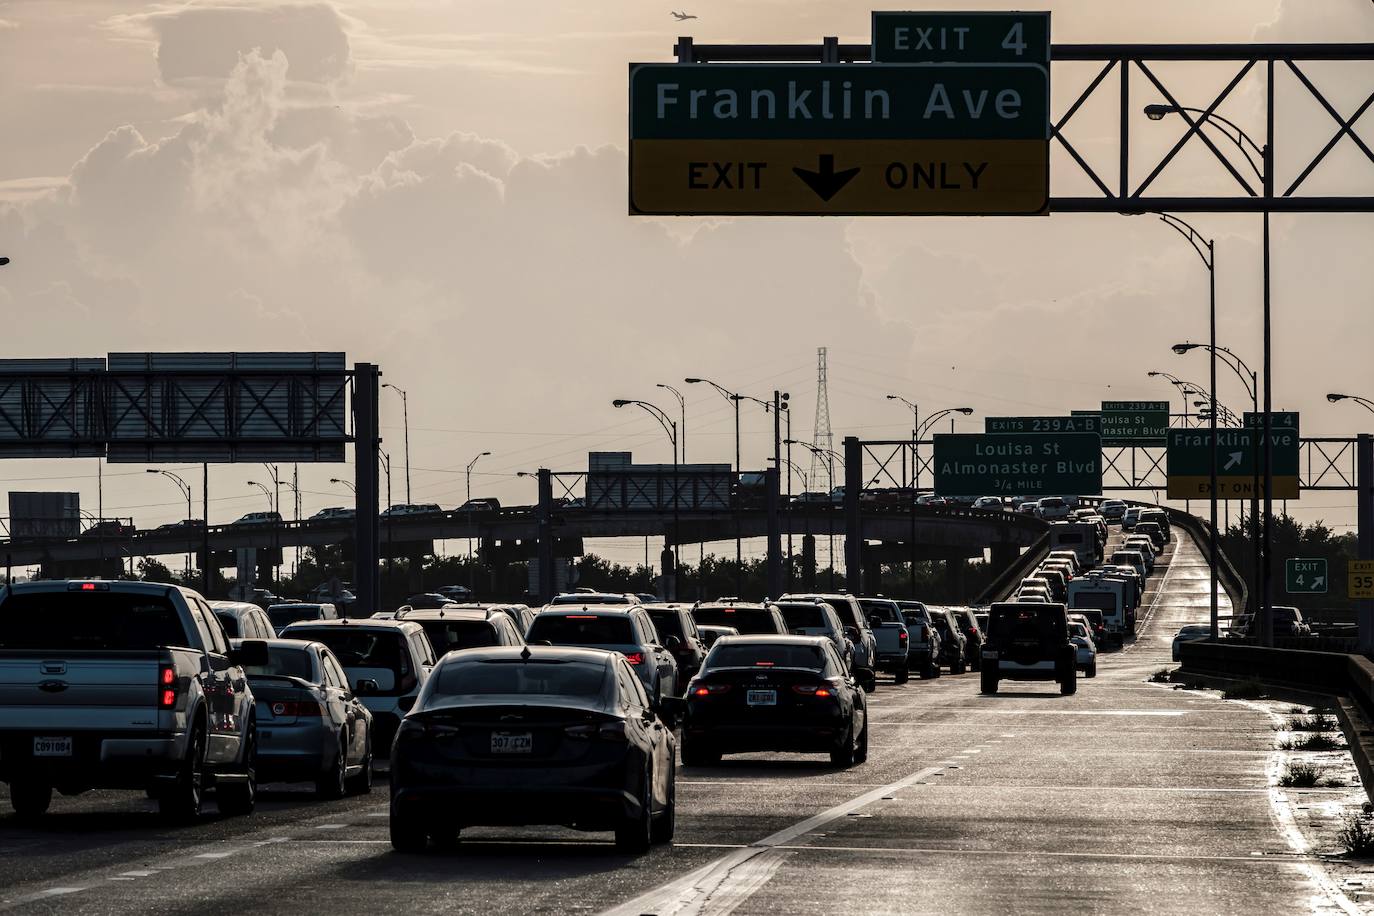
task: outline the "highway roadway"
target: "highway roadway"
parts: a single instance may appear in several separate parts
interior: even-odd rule
[[[46,822],[32,829],[0,816],[0,909],[52,913],[546,913],[684,914],[1073,913],[1123,912],[1283,914],[1356,911],[1293,822],[1290,797],[1270,789],[1275,743],[1270,717],[1259,705],[1224,701],[1212,692],[1175,690],[1146,680],[1169,663],[1169,640],[1181,623],[1204,620],[1208,573],[1196,546],[1182,533],[1148,584],[1140,639],[1101,660],[1097,677],[1066,698],[1051,685],[1006,683],[997,697],[980,696],[976,673],[895,687],[886,680],[874,696],[870,761],[847,772],[832,771],[820,759],[779,753],[727,759],[720,767],[679,771],[677,844],[635,859],[616,853],[608,837],[554,829],[465,830],[459,850],[403,857],[388,842],[385,782],[370,796],[320,804],[303,788],[266,791],[252,819],[207,819],[193,828],[168,829],[140,795],[101,792],[55,801]]]

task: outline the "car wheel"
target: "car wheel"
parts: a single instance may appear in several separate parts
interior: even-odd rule
[[[962,675],[966,670],[966,664],[962,655],[962,653],[951,667],[951,673],[957,675]]]
[[[348,781],[348,791],[352,794],[360,795],[370,793],[373,785],[373,775],[372,768],[373,760],[370,738],[366,753],[362,761],[360,772]]]
[[[446,823],[439,826],[430,828],[427,833],[438,849],[451,851],[459,846],[461,838],[461,829],[457,824]]]
[[[1097,671],[1095,661],[1088,664],[1085,668],[1085,677],[1090,678],[1095,678]]]
[[[845,733],[839,746],[830,751],[830,760],[833,767],[840,768],[849,768],[855,764],[856,758],[855,737],[853,733],[853,723],[852,718],[850,724]]]
[[[195,820],[200,816],[203,800],[205,741],[203,733],[198,726],[191,735],[186,757],[179,770],[173,783],[164,787],[159,793],[158,801],[161,815],[170,820],[183,823]]]
[[[341,798],[345,795],[347,787],[346,776],[346,743],[341,735],[332,761],[316,778],[316,795],[324,799],[336,799]]]
[[[895,670],[894,675],[895,684],[904,684],[909,680],[910,676],[909,667],[905,664]]]
[[[918,671],[920,679],[929,679],[936,676],[937,669],[928,659],[921,662],[918,666]]]
[[[867,717],[865,717],[865,723],[859,738],[859,744],[854,756],[854,763],[859,764],[866,763],[868,756],[869,734],[869,727]]]
[[[863,690],[867,695],[872,693],[877,689],[876,677],[872,669],[860,669],[858,679],[860,682]]]
[[[412,815],[401,815],[393,806],[390,816],[390,841],[396,851],[402,853],[419,853],[425,851],[427,844],[427,834],[423,823]]]
[[[985,667],[980,673],[980,689],[983,694],[994,695],[998,692],[999,679],[996,670],[990,667]]]
[[[652,842],[652,770],[648,769],[644,775],[644,788],[642,794],[640,809],[637,815],[622,819],[615,829],[615,845],[620,851],[635,855],[642,854],[648,851]]]
[[[699,767],[714,766],[720,763],[722,755],[720,751],[712,747],[701,738],[690,738],[684,732],[680,746],[683,766],[692,767]]]
[[[1061,695],[1072,695],[1076,693],[1077,687],[1077,675],[1075,669],[1070,669],[1066,677],[1061,683]]]
[[[33,819],[42,816],[50,806],[53,791],[51,786],[33,781],[22,780],[10,783],[10,803],[20,819]]]
[[[651,839],[654,844],[664,844],[671,843],[675,834],[675,795],[676,767],[674,763],[670,768],[668,787],[667,802],[665,808],[653,822],[651,829]]]
[[[242,782],[227,783],[216,787],[216,803],[220,814],[228,816],[246,816],[252,814],[255,808],[257,787],[256,766],[257,747],[256,726],[250,725],[244,757],[244,772],[247,778]]]
[[[968,659],[968,668],[973,671],[981,671],[981,651],[975,651],[971,658]]]

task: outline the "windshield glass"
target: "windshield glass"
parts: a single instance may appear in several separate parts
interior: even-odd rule
[[[430,620],[419,621],[437,654],[441,655],[448,652],[469,648],[498,645],[498,641],[495,627],[487,621],[469,620]]]
[[[623,616],[579,615],[548,614],[537,617],[531,625],[527,638],[531,644],[546,640],[555,645],[577,645],[586,646],[635,644],[630,620]]]
[[[295,622],[321,619],[321,610],[320,606],[302,605],[274,605],[268,609],[267,613],[272,624],[278,631]]]
[[[372,631],[339,627],[320,627],[291,631],[289,638],[321,642],[332,650],[340,663],[353,678],[368,678],[378,681],[378,692],[382,694],[408,691],[413,684],[408,655],[404,648],[405,638],[400,632],[386,631]]]
[[[704,624],[735,627],[741,635],[777,633],[777,628],[771,613],[765,609],[753,608],[703,608],[693,610],[693,615],[699,624]]]
[[[450,662],[441,666],[433,679],[429,703],[445,696],[498,695],[531,695],[573,697],[594,697],[601,693],[608,669],[605,663],[540,660],[503,659],[495,660]]]
[[[151,649],[163,646],[190,646],[180,618],[170,600],[161,596],[93,591],[11,593],[0,606],[0,650],[128,650]]]
[[[900,611],[894,602],[886,600],[860,599],[861,606],[869,616],[877,616],[885,623],[902,621]]]
[[[1003,650],[1019,645],[1024,646],[1039,645],[1055,642],[1061,612],[1047,605],[1009,605],[993,608],[990,623],[990,637],[995,646]]]
[[[677,611],[661,610],[649,610],[648,613],[655,626],[661,641],[666,640],[669,635],[685,640],[685,635],[682,631],[681,622]]]
[[[1110,592],[1077,592],[1069,596],[1069,606],[1074,609],[1089,608],[1107,611],[1115,611],[1118,606],[1117,594]]]
[[[708,656],[703,665],[704,669],[739,667],[776,667],[799,668],[820,671],[824,666],[824,657],[820,647],[812,645],[740,644],[718,644]]]
[[[243,666],[246,675],[251,678],[255,676],[270,676],[293,677],[312,683],[316,682],[313,670],[313,664],[309,651],[303,648],[268,646],[269,663],[265,666]]]
[[[226,612],[215,611],[215,616],[219,621],[224,631],[227,638],[237,638],[241,635],[238,620],[235,616]]]
[[[798,629],[811,628],[809,629],[827,628],[826,618],[820,606],[813,604],[781,604],[777,606],[789,628]]]

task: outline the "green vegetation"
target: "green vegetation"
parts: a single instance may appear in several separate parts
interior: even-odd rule
[[[1283,787],[1296,788],[1311,788],[1317,786],[1321,775],[1320,770],[1315,766],[1304,763],[1295,762],[1288,765],[1285,772],[1279,779],[1279,785]]]

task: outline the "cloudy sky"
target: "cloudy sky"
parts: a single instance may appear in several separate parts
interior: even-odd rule
[[[1206,335],[1206,275],[1193,252],[1157,221],[1106,215],[1011,219],[645,219],[626,216],[626,62],[668,60],[678,33],[708,41],[867,41],[869,5],[816,0],[698,0],[687,5],[700,19],[675,24],[668,3],[620,0],[360,0],[356,2],[13,0],[0,3],[0,102],[7,124],[0,160],[0,252],[14,259],[0,274],[7,357],[98,356],[114,350],[335,350],[382,365],[386,380],[409,389],[414,500],[454,505],[464,498],[463,466],[484,449],[473,492],[527,503],[534,488],[517,470],[584,468],[588,449],[629,448],[646,460],[669,460],[667,441],[647,416],[612,410],[611,398],[662,395],[653,385],[701,375],[755,395],[790,390],[798,438],[809,438],[814,411],[816,347],[830,348],[830,406],[836,436],[902,437],[909,418],[882,395],[899,392],[931,409],[965,403],[978,411],[962,428],[981,429],[983,415],[1062,413],[1110,398],[1166,398],[1175,392],[1144,374],[1152,368],[1204,380],[1205,359],[1170,354],[1169,343]],[[1341,435],[1371,427],[1355,406],[1325,404],[1328,389],[1374,395],[1371,361],[1374,216],[1303,215],[1274,219],[1275,406],[1303,410],[1303,433]],[[1049,0],[1056,42],[1373,41],[1374,6],[1367,0]],[[1200,215],[1195,223],[1218,240],[1222,340],[1259,364],[1258,218]],[[130,465],[106,467],[104,513],[134,516],[142,527],[183,515],[172,485]],[[1290,175],[1336,126],[1290,77],[1279,84],[1278,172]],[[730,460],[733,430],[724,400],[690,387],[686,448],[689,460]],[[95,507],[95,462],[8,461],[0,473],[6,489],[75,489]],[[1374,167],[1346,140],[1311,179],[1312,192],[1374,193]],[[255,466],[212,470],[212,522],[262,508]],[[1109,93],[1075,118],[1071,135],[1079,150],[1110,169],[1115,105]],[[1369,65],[1331,64],[1308,70],[1344,114],[1374,91]],[[1182,99],[1208,104],[1236,68],[1162,64],[1156,69]],[[1189,194],[1225,189],[1226,173],[1199,153],[1186,154],[1161,179],[1161,188]],[[346,501],[329,476],[350,476],[347,467],[301,468],[306,512]],[[1248,79],[1220,110],[1262,136],[1262,83]],[[761,466],[770,441],[764,415],[745,411],[745,465]],[[1338,525],[1354,523],[1353,494],[1313,494],[1311,512]],[[1173,143],[1181,128],[1139,119],[1139,161]],[[1060,113],[1094,72],[1055,65],[1055,110]],[[385,391],[385,444],[402,463],[400,399]],[[1053,159],[1056,194],[1085,191],[1063,154]],[[1240,386],[1224,379],[1221,400],[1241,408]],[[1139,104],[1158,99],[1138,83]]]

